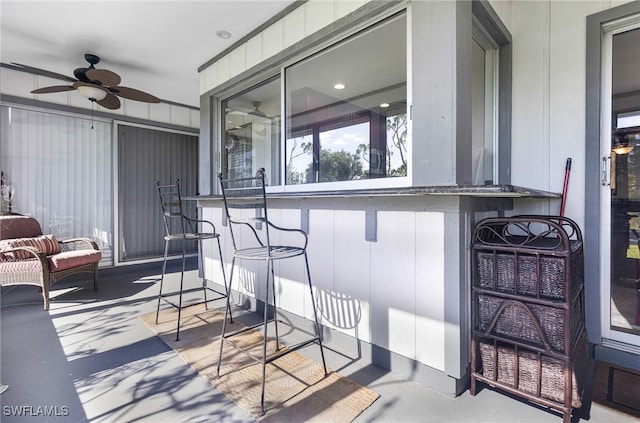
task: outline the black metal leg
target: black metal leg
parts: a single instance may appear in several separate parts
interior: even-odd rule
[[[264,314],[264,331],[262,363],[262,378],[261,401],[261,413],[263,416],[265,412],[264,407],[265,392],[266,374],[267,349],[268,335],[268,329],[267,325],[268,321],[269,290],[269,273],[273,274],[273,264],[271,260],[268,260],[267,278],[264,311],[263,316]],[[273,278],[272,281],[273,284]]]
[[[222,274],[224,284],[227,298],[227,307],[229,315],[230,322],[233,323],[233,318],[232,313],[230,307],[230,300],[229,302],[231,291],[231,280],[227,281],[225,271],[222,251],[221,246],[220,239],[221,238],[217,237],[218,248]],[[225,321],[226,319],[226,311],[225,313]]]
[[[216,373],[216,377],[220,377],[220,370],[222,358],[224,342],[225,338],[226,331],[227,319],[228,315],[230,315],[230,296],[227,296],[226,301],[225,313],[220,341],[219,357],[218,360]],[[231,286],[235,265],[235,257],[233,257],[231,267],[229,282],[229,286]]]
[[[198,239],[198,254],[200,261],[200,268],[202,272],[202,287],[203,291],[204,299],[205,310],[208,310],[207,291],[207,282],[205,273],[203,253],[203,248],[202,250],[203,243],[202,239]]]
[[[94,278],[93,285],[93,289],[94,291],[98,291],[98,263],[96,263],[94,264],[93,277]]]
[[[160,305],[162,296],[163,286],[163,282],[166,269],[166,265],[168,252],[169,242],[165,241],[164,257],[163,262],[161,277],[158,297],[157,306],[156,318],[155,323],[158,324],[158,321]]]
[[[182,303],[183,289],[184,279],[184,275],[186,264],[186,243],[183,239],[182,246],[182,268],[181,275],[179,292],[178,313],[177,326],[176,337],[176,341],[179,341],[180,327],[181,319]]]
[[[271,270],[271,276],[273,303],[274,311],[273,309],[274,317],[273,317],[275,328],[276,351],[280,349],[279,344],[278,320],[277,312],[276,299],[275,279],[274,272],[274,266],[273,261],[269,261]]]
[[[306,268],[307,278],[310,292],[315,323],[318,340],[325,376],[328,374],[324,354],[322,343],[322,330],[318,320],[316,306],[311,279],[308,258],[306,250],[304,254]]]

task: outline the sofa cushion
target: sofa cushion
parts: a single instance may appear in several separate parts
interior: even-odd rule
[[[96,263],[100,261],[102,257],[100,250],[86,249],[83,250],[75,250],[63,252],[47,257],[49,264],[49,268],[51,272],[56,272],[92,263]]]
[[[0,241],[0,251],[8,248],[25,247],[35,247],[46,255],[56,254],[60,253],[60,244],[53,235],[41,235],[41,236],[26,238],[6,239]],[[33,258],[34,256],[25,251],[15,251],[5,255],[12,256],[17,259],[26,259]]]
[[[31,237],[36,237],[42,235],[42,231],[39,222],[35,219],[33,217],[20,215],[2,215],[0,218],[0,240]]]

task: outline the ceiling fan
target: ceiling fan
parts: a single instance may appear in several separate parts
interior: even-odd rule
[[[89,63],[89,67],[75,69],[74,74],[75,78],[42,69],[16,63],[13,64],[36,74],[72,82],[72,85],[60,85],[41,88],[31,91],[34,94],[42,94],[77,90],[81,95],[105,108],[114,110],[119,108],[121,103],[118,97],[138,101],[152,103],[159,103],[160,99],[148,93],[135,89],[118,85],[121,80],[120,76],[114,72],[104,69],[96,69],[94,65],[100,63],[100,57],[92,54],[84,54],[85,60]]]

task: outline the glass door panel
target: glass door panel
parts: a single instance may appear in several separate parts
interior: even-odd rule
[[[608,338],[640,346],[640,264],[640,75],[638,71],[640,64],[640,27],[635,29],[623,30],[611,35],[611,98],[610,182],[609,191],[605,196],[609,201],[610,223],[610,256],[603,259],[610,259],[609,286],[602,293],[608,293],[608,313],[603,324],[603,334]]]

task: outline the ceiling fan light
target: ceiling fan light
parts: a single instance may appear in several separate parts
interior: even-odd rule
[[[82,85],[77,87],[77,91],[83,96],[88,99],[94,101],[99,101],[103,99],[107,96],[107,92],[105,90],[92,86]]]
[[[625,144],[621,144],[613,147],[611,150],[617,154],[622,155],[630,153],[634,148],[634,146],[629,144],[623,145]]]

